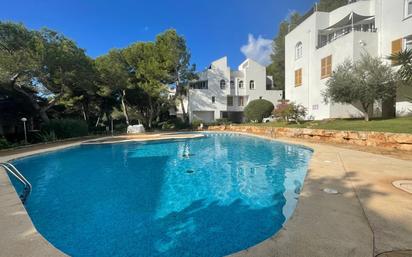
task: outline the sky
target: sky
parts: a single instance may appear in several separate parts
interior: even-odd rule
[[[58,31],[77,42],[79,46],[85,49],[88,55],[94,58],[104,54],[113,48],[122,48],[138,41],[153,41],[158,34],[167,29],[172,28],[185,37],[192,56],[191,62],[196,64],[198,70],[202,70],[209,65],[212,61],[224,56],[228,57],[230,67],[235,68],[247,57],[255,60],[265,65],[268,64],[271,51],[271,41],[277,32],[278,24],[294,11],[305,12],[312,6],[315,0],[133,0],[118,0],[114,1],[102,0],[0,0],[0,20],[17,22],[22,23],[30,29],[38,29],[45,27]]]

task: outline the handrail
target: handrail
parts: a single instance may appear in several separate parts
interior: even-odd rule
[[[28,196],[31,192],[32,188],[32,186],[28,180],[23,176],[13,164],[6,162],[4,163],[0,163],[0,167],[1,166],[7,171],[10,173],[21,182],[24,186],[23,192],[19,195],[19,197],[23,204],[24,204]]]

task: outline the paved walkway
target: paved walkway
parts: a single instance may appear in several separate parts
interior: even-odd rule
[[[256,246],[234,255],[239,256],[320,257],[358,256],[360,257],[375,256],[381,253],[399,250],[412,250],[412,195],[392,186],[392,181],[402,179],[412,179],[412,161],[402,160],[375,154],[351,150],[323,144],[317,144],[296,140],[284,139],[283,142],[303,144],[314,149],[314,154],[310,164],[310,168],[295,212],[284,228],[278,234]],[[407,257],[412,256],[412,251],[404,251],[401,256],[391,252],[381,256],[398,256]],[[325,188],[333,188],[340,192],[336,195],[330,195],[321,190]]]
[[[375,154],[357,151],[321,144],[317,144],[294,140],[280,140],[285,142],[303,144],[314,149],[314,153],[297,208],[292,217],[281,231],[271,238],[258,245],[234,255],[260,257],[272,256],[287,257],[338,257],[342,256],[359,257],[375,256],[381,253],[385,253],[385,257],[394,256],[411,256],[410,252],[403,252],[399,255],[387,253],[394,250],[412,250],[412,195],[395,188],[390,183],[394,180],[412,179],[412,161],[402,160]],[[60,252],[48,243],[34,228],[23,206],[20,202],[6,174],[0,169],[0,256],[62,256]],[[323,188],[331,188],[339,190],[339,194],[333,195],[322,192]],[[19,153],[12,156],[0,157],[0,161],[11,158],[17,158],[28,153]]]

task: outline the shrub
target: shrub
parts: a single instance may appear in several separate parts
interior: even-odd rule
[[[195,129],[199,128],[200,124],[205,123],[203,121],[199,120],[193,120],[191,124],[191,126],[194,130]]]
[[[189,124],[183,121],[183,120],[179,118],[175,118],[164,122],[159,123],[158,125],[164,130],[177,130],[189,128]]]
[[[303,120],[307,114],[307,109],[302,105],[297,105],[294,103],[280,103],[282,104],[278,104],[273,112],[274,115],[278,118],[282,119],[287,122],[293,121],[299,124],[301,120]]]
[[[54,131],[44,131],[36,134],[36,138],[41,142],[49,142],[56,141],[56,139],[57,139]]]
[[[86,122],[82,120],[66,119],[63,119],[59,120],[51,120],[50,122],[43,126],[42,131],[42,133],[54,133],[56,139],[61,139],[76,137],[87,136],[88,134],[88,126]]]
[[[231,124],[231,121],[227,118],[219,118],[221,119],[217,119],[216,122],[217,125],[224,125]]]
[[[244,113],[247,121],[253,121],[262,122],[263,118],[268,117],[272,112],[274,108],[274,105],[269,101],[262,99],[257,99],[259,100],[254,100],[249,103],[245,108]]]
[[[12,143],[11,145],[5,138],[0,137],[0,149],[6,149],[12,147]]]

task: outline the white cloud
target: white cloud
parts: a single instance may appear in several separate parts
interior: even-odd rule
[[[272,52],[272,40],[263,38],[260,34],[256,39],[253,34],[249,34],[248,37],[248,43],[240,48],[240,50],[246,57],[251,59],[263,65],[268,65],[271,61],[270,56]]]

